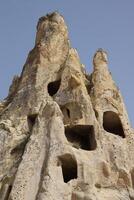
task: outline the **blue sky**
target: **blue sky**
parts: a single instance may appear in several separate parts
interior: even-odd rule
[[[69,33],[72,47],[76,48],[81,59],[81,62],[85,64],[87,71],[92,72],[92,58],[96,49],[101,48],[106,49],[109,55],[109,67],[114,79],[119,87],[124,98],[131,122],[134,126],[134,109],[133,105],[134,99],[134,94],[133,90],[134,84],[134,31],[134,0],[115,0],[111,1],[105,0],[36,0],[0,0],[0,100],[7,96],[9,86],[14,75],[20,73],[24,64],[29,51],[33,48],[34,44],[36,29],[36,25],[39,17],[46,15],[46,13],[54,11],[59,11],[64,17],[69,29]]]

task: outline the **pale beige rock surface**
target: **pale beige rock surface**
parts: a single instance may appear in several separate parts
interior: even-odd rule
[[[20,77],[15,76],[12,84],[10,88],[8,97],[0,103],[0,200],[134,200],[134,134],[129,122],[127,114],[120,91],[116,86],[108,69],[108,63],[107,54],[104,50],[100,49],[96,52],[92,62],[94,66],[92,75],[86,74],[84,66],[80,62],[78,54],[76,50],[71,48],[68,37],[68,31],[66,25],[62,16],[56,12],[40,18],[37,27],[37,32],[35,46],[29,54]]]

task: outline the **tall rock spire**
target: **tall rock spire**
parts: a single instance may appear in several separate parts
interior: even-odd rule
[[[0,104],[0,200],[78,200],[119,200],[121,199],[130,200],[134,199],[134,139],[133,132],[128,121],[127,113],[120,93],[114,82],[108,69],[107,53],[101,49],[97,51],[93,59],[94,69],[92,75],[86,74],[84,67],[81,63],[78,54],[76,50],[70,47],[67,27],[62,16],[59,13],[55,12],[40,18],[37,27],[37,33],[34,47],[29,54],[20,76],[15,76],[12,84],[9,90],[9,95]]]
[[[122,136],[125,137],[125,135],[129,134],[131,130],[130,131],[130,126],[125,106],[124,105],[123,99],[118,88],[117,87],[114,82],[108,68],[108,60],[107,53],[103,49],[99,49],[95,54],[93,60],[94,69],[93,71],[91,80],[92,84],[92,88],[90,94],[95,111],[98,116],[98,120],[105,130],[111,129],[111,131],[117,128],[118,129],[122,132]],[[109,128],[108,125],[105,124],[109,124]]]

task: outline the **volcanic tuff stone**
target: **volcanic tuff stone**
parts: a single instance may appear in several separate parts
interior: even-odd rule
[[[35,46],[29,54],[20,77],[16,76],[10,88],[8,97],[0,104],[0,200],[121,200],[134,200],[134,135],[129,123],[127,113],[120,93],[114,82],[108,69],[107,53],[101,49],[96,52],[93,59],[94,69],[91,75],[86,74],[84,67],[80,62],[79,57],[76,50],[71,48],[69,43],[67,27],[62,16],[56,12],[40,18],[37,27],[37,32]]]

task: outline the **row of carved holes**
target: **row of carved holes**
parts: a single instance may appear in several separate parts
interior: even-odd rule
[[[65,127],[65,133],[67,140],[71,143],[73,147],[77,148],[81,148],[85,150],[92,150],[96,149],[96,143],[93,126],[85,125],[76,125],[78,126],[69,127]],[[70,155],[69,154],[65,154],[65,155],[60,157],[60,160],[62,171],[64,182],[66,183],[73,179],[77,179],[77,163],[75,159]],[[121,125],[121,123],[117,115],[114,113],[110,111],[108,111],[104,113],[103,119],[103,123],[104,129],[108,131],[113,133],[115,132],[121,136],[124,137],[123,133],[123,129]],[[36,118],[36,115],[33,115],[28,117],[29,122],[31,125],[29,126],[33,126],[35,122]],[[68,108],[67,111],[69,118],[70,116],[70,112]],[[113,121],[114,119],[114,123],[110,123]]]
[[[71,144],[73,147],[77,148],[81,148],[85,150],[92,150],[96,149],[96,142],[95,138],[94,131],[93,127],[89,126],[75,126],[73,127],[66,127],[65,130],[65,134],[67,139]],[[108,111],[104,113],[103,118],[103,126],[106,131],[120,136],[124,138],[125,137],[122,125],[120,119],[116,113],[109,111]],[[61,158],[61,163],[64,181],[64,182],[68,182],[69,181],[72,179],[77,178],[77,165],[76,161],[72,160],[73,159],[69,156],[66,157],[68,158]],[[48,93],[52,96],[56,94],[60,86],[61,80],[60,80],[58,81],[57,81],[49,83],[48,88]],[[66,109],[68,117],[70,118],[70,111],[68,108]],[[69,166],[68,164],[69,162]]]
[[[77,148],[81,148],[85,150],[92,150],[96,149],[96,142],[94,132],[94,130],[92,126],[75,126],[71,127],[66,127],[65,130],[65,134],[67,139],[71,144],[73,147]],[[117,114],[111,111],[108,111],[103,114],[103,127],[106,131],[120,136],[124,138],[125,137],[122,125],[120,119]],[[67,182],[72,179],[77,178],[77,165],[76,161],[72,160],[73,159],[69,156],[66,157],[68,158],[61,158],[61,163],[64,180],[64,182]],[[60,86],[61,80],[57,80],[59,81],[55,81],[48,84],[48,93],[52,96],[56,94]],[[66,109],[68,117],[70,118],[70,111],[68,108]],[[68,164],[69,162],[69,166]]]
[[[76,125],[78,126],[69,127],[65,127],[65,134],[68,141],[76,148],[81,148],[85,150],[92,150],[96,149],[96,143],[93,126],[87,125]],[[67,154],[61,157],[60,158],[64,182],[66,183],[72,179],[76,179],[77,177],[77,164],[76,160],[73,159],[71,155]],[[109,111],[108,111],[104,113],[103,119],[103,123],[104,129],[108,131],[108,132],[115,133],[123,137],[124,137],[123,133],[123,129],[121,123],[121,122],[117,114],[113,112]],[[36,115],[34,115],[29,117],[30,124],[33,126],[34,122],[35,124]],[[68,115],[70,115],[70,112],[68,108]]]
[[[97,144],[96,143],[94,132],[94,130],[93,126],[87,125],[75,125],[77,126],[69,127],[65,127],[65,135],[67,139],[72,146],[76,148],[80,148],[86,150],[92,150],[96,149]],[[65,154],[58,159],[60,159],[60,163],[61,165],[64,182],[66,183],[73,179],[77,179],[77,163],[75,159],[69,154]]]
[[[71,155],[67,154],[64,154],[66,155],[60,157],[60,162],[62,170],[63,178],[65,183],[69,182],[72,179],[76,179],[77,177],[77,164],[76,160],[73,159]],[[78,144],[77,149],[79,145],[79,147],[83,147],[83,149],[87,149],[89,148],[89,144],[86,143],[86,139],[88,138],[88,134],[85,133],[85,134],[82,140],[82,136],[81,131],[78,127],[71,127],[73,128],[66,127],[65,130],[65,134],[68,141],[69,141],[75,148]],[[50,96],[52,96],[57,93],[58,90],[60,86],[60,82],[62,81],[56,81],[48,84],[48,92]],[[68,108],[66,109],[68,117],[70,118],[70,111]]]
[[[81,148],[85,150],[92,150],[96,149],[96,143],[93,126],[85,125],[75,125],[77,126],[69,127],[65,127],[65,134],[67,139],[71,144],[73,147],[77,148]],[[103,118],[103,126],[105,130],[112,133],[120,136],[124,138],[125,137],[121,121],[117,114],[111,111],[108,111],[104,113]],[[77,177],[77,164],[75,160],[70,155],[66,155],[60,158],[62,170],[64,181],[66,183],[72,179],[76,179]]]
[[[120,136],[124,138],[125,136],[121,122],[121,121],[118,115],[115,113],[111,111],[106,111],[108,112],[104,112],[103,117],[103,127],[105,131],[106,129],[106,131]],[[59,88],[61,83],[61,79],[56,81],[55,81],[48,84],[48,94],[49,92],[50,96],[52,96],[56,94]],[[68,117],[70,118],[70,111],[68,108],[66,109]]]
[[[85,125],[79,125],[71,127],[66,127],[65,130],[65,134],[68,141],[76,148],[81,148],[85,150],[92,150],[96,149],[96,143],[93,126]],[[60,158],[60,159],[62,170],[64,181],[66,183],[72,179],[76,179],[77,177],[77,165],[76,160],[73,159],[71,155],[67,154],[61,157]],[[29,122],[31,127],[34,125],[37,115],[32,115],[28,117]],[[106,118],[104,121],[110,120],[112,116],[111,113],[105,113],[109,116],[105,116]],[[111,131],[114,130],[113,127],[106,126],[107,124],[108,123],[104,124],[105,128],[109,131],[109,127]],[[120,131],[120,127],[116,126],[119,127],[116,129]],[[118,126],[118,123],[117,124]]]

